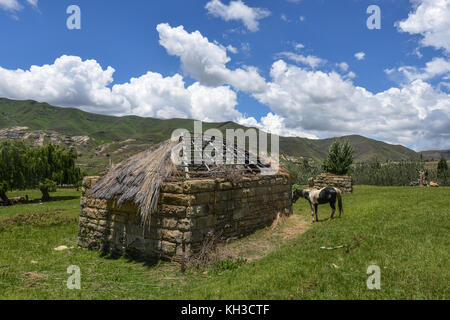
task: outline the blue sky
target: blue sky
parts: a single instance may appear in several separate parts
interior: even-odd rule
[[[218,0],[115,1],[0,0],[0,32],[2,43],[0,54],[0,96],[17,99],[32,99],[62,106],[75,107],[91,112],[116,115],[131,114],[161,118],[184,117],[208,121],[234,121],[280,134],[313,138],[358,134],[419,149],[450,148],[450,0],[444,0],[341,0],[246,0],[240,1]],[[366,25],[368,6],[376,4],[381,8],[381,30],[369,30]],[[65,23],[70,15],[65,11],[71,4],[81,8],[81,30],[69,30]]]

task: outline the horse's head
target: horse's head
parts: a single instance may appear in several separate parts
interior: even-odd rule
[[[308,190],[295,190],[293,194],[292,201],[292,203],[295,203],[298,199],[302,197],[302,198],[306,198],[308,194]]]

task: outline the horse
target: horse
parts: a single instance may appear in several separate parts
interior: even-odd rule
[[[342,197],[342,193],[340,189],[332,187],[326,187],[319,190],[315,189],[295,190],[293,196],[292,203],[295,203],[300,197],[305,198],[309,202],[312,212],[312,223],[319,221],[318,216],[318,204],[324,204],[329,203],[332,209],[332,211],[330,219],[333,219],[336,209],[336,200],[338,201],[339,211],[339,217],[341,217],[343,210]]]

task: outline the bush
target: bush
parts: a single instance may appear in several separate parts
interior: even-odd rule
[[[390,186],[409,186],[411,182],[418,180],[420,171],[425,171],[426,169],[424,163],[412,161],[390,162],[382,164],[376,160],[366,164],[357,164],[352,167],[352,173],[353,183],[357,185],[367,185]],[[438,182],[441,186],[449,185],[450,180],[448,174],[443,176],[438,177],[438,170],[428,169],[428,180]]]
[[[318,165],[309,165],[309,162],[304,161],[300,164],[289,162],[284,163],[285,168],[288,170],[291,175],[292,181],[295,184],[300,186],[303,185],[308,185],[308,179],[311,177],[315,177],[323,172],[323,168]]]
[[[437,172],[437,176],[440,178],[447,178],[448,174],[448,166],[447,161],[445,158],[441,158],[439,162],[438,161]]]

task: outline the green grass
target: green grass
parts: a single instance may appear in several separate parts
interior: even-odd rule
[[[164,262],[150,266],[141,262],[101,257],[99,253],[76,248],[58,252],[52,249],[61,245],[76,247],[77,219],[79,212],[79,193],[71,190],[58,191],[56,201],[41,205],[33,204],[0,209],[0,299],[7,299],[449,299],[450,272],[448,267],[450,258],[450,188],[371,187],[357,186],[353,195],[344,195],[344,214],[342,218],[314,224],[308,231],[259,260],[242,264],[227,261],[206,272],[189,271],[185,276],[181,274],[177,265]],[[68,277],[66,270],[69,265],[77,265],[82,269],[82,290],[68,290],[65,284]],[[381,267],[381,290],[369,291],[366,286],[368,266],[374,263]],[[310,214],[307,202],[300,200],[295,206],[295,213],[310,220]],[[319,217],[322,221],[330,215],[329,207],[322,205],[319,209]],[[319,247],[334,247],[345,244],[343,249],[324,250]]]

